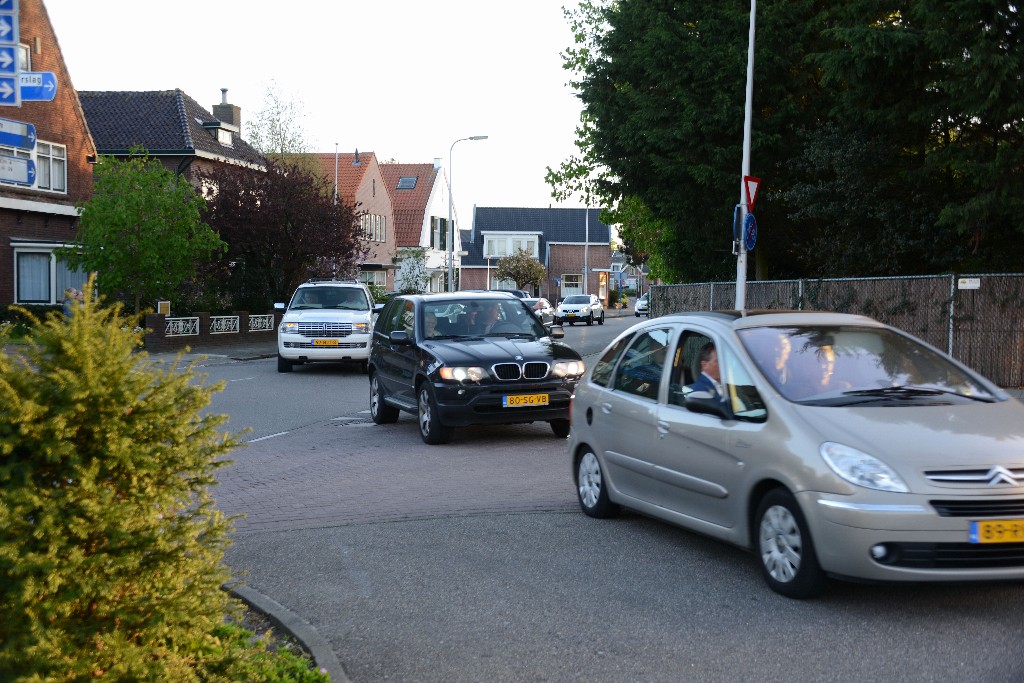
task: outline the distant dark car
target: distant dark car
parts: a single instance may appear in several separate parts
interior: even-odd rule
[[[546,329],[522,301],[506,294],[457,292],[447,294],[403,295],[390,300],[377,318],[372,337],[369,365],[372,420],[378,424],[394,423],[402,410],[417,416],[422,440],[430,445],[449,442],[454,427],[547,421],[558,438],[569,435],[569,401],[585,368],[579,353],[558,340],[565,335],[560,328]]]

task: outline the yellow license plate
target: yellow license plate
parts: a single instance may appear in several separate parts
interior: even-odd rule
[[[336,339],[313,339],[313,346],[326,346],[335,347],[339,345],[339,341]]]
[[[1019,519],[1011,520],[998,520],[970,521],[969,526],[969,542],[974,543],[1024,543],[1024,520]]]
[[[520,407],[543,406],[549,405],[549,394],[528,394],[526,395],[507,395],[503,397],[503,407]]]

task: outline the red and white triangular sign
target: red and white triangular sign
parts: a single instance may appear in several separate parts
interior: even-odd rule
[[[762,179],[750,176],[744,176],[744,187],[746,192],[747,202],[747,211],[753,211],[756,199],[758,188]]]

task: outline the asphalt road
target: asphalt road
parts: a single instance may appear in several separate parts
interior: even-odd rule
[[[331,648],[351,681],[793,681],[1024,681],[1024,656],[1020,649],[1024,592],[1018,584],[947,586],[879,586],[837,583],[819,600],[797,603],[766,589],[750,554],[629,512],[616,520],[593,520],[578,512],[564,442],[555,438],[546,424],[457,430],[451,445],[424,446],[412,417],[404,414],[395,425],[375,426],[369,420],[367,379],[351,369],[318,365],[280,376],[274,360],[233,361],[225,357],[206,364],[210,379],[229,380],[212,409],[231,413],[233,430],[252,422],[252,443],[234,454],[234,464],[222,470],[215,496],[225,513],[242,514],[226,562],[251,585],[309,623]],[[611,322],[603,327],[565,329],[568,341],[616,333]]]

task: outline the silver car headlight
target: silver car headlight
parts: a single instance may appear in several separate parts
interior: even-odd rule
[[[582,360],[575,360],[571,361],[556,361],[552,367],[552,375],[559,377],[578,377],[583,375],[585,371],[585,366]]]
[[[879,459],[848,446],[832,442],[821,443],[819,451],[823,459],[836,474],[849,483],[866,488],[884,491],[907,493],[909,489],[896,472]]]
[[[298,332],[298,322],[282,322],[280,329],[281,332],[290,334],[294,334]]]
[[[467,382],[465,381],[479,382],[487,377],[487,371],[481,367],[442,367],[439,371],[440,378],[449,381]]]

